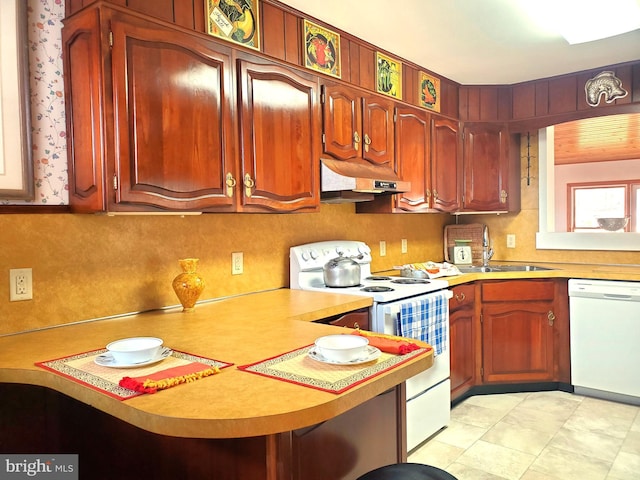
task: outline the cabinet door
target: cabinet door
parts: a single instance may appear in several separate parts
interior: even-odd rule
[[[232,96],[230,50],[224,47],[211,51],[210,43],[179,31],[164,28],[129,17],[125,20],[115,16],[113,20],[112,75],[113,82],[115,163],[114,179],[115,201],[118,205],[145,205],[175,210],[199,210],[213,207],[231,209],[233,205],[232,191],[227,190],[227,175],[234,172],[231,103]]]
[[[453,401],[474,386],[475,380],[476,350],[475,346],[476,338],[474,334],[475,328],[475,307],[474,292],[475,286],[472,284],[453,287],[453,297],[449,300],[450,310],[450,327],[451,397]]]
[[[100,16],[98,10],[88,10],[81,14],[73,16],[65,20],[62,32],[64,65],[64,77],[69,180],[69,201],[72,212],[93,212],[105,210],[106,185],[104,166],[106,162],[105,154],[106,134],[103,117],[107,102],[102,76],[104,57]],[[110,122],[105,127],[112,127]]]
[[[323,87],[323,112],[324,152],[340,160],[348,160],[358,157],[360,153],[362,137],[362,114],[359,95],[347,87],[335,84],[328,84]]]
[[[554,377],[554,352],[553,301],[529,302],[521,301],[482,304],[483,371],[484,383],[501,382],[551,381]]]
[[[276,211],[287,212],[318,209],[319,203],[319,168],[320,124],[319,91],[317,77],[278,65],[258,63],[247,60],[238,60],[240,133],[242,173],[239,181],[242,185],[242,211]]]
[[[393,119],[394,109],[394,102],[378,96],[369,95],[362,98],[363,122],[362,157],[366,160],[375,165],[393,167],[394,149],[394,123]]]
[[[443,212],[452,212],[460,209],[459,194],[459,147],[459,137],[458,122],[440,117],[434,117],[432,121],[432,152],[431,156],[432,200],[432,207]]]
[[[398,176],[411,183],[411,191],[394,195],[396,208],[403,211],[416,212],[425,211],[430,208],[430,180],[431,176],[430,161],[430,130],[429,115],[423,111],[408,107],[398,107],[395,114],[396,120],[395,128],[396,162]]]
[[[464,152],[463,169],[464,173],[463,208],[467,210],[478,211],[508,211],[509,156],[508,152],[509,146],[508,134],[505,127],[498,124],[467,127],[464,131]]]

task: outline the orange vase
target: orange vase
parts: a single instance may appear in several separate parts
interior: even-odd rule
[[[196,271],[199,259],[195,258],[188,258],[186,259],[180,259],[179,262],[183,272],[175,277],[172,283],[173,288],[183,308],[183,312],[191,312],[195,310],[195,305],[205,286],[205,282]]]

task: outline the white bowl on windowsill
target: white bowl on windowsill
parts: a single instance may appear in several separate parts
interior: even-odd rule
[[[603,229],[609,231],[617,231],[625,228],[629,220],[629,217],[611,217],[609,218],[597,218],[598,225]]]

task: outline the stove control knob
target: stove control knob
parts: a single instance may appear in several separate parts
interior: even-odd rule
[[[308,261],[310,257],[309,258],[309,253],[307,251],[303,251],[301,255],[301,256],[304,261]]]
[[[314,260],[316,260],[319,256],[318,252],[314,249],[313,248],[310,252],[310,257]]]

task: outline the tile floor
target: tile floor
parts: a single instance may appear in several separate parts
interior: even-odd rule
[[[640,407],[561,392],[544,392],[486,395],[473,396],[458,404],[452,411],[450,425],[412,452],[407,461],[429,464],[444,469],[461,480],[640,480]]]

